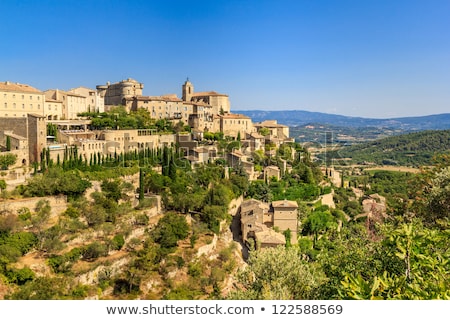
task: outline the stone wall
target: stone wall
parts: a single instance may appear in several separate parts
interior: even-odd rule
[[[48,200],[51,207],[51,216],[55,217],[59,215],[64,212],[67,208],[67,196],[50,196],[48,197],[38,197],[21,199],[11,200],[6,200],[0,201],[0,212],[5,211],[10,212],[14,214],[18,214],[18,210],[24,207],[29,208],[32,213],[35,209],[37,204],[40,200]]]

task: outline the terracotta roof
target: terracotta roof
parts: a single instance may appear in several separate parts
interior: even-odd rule
[[[52,97],[57,91],[60,94],[71,96],[83,98],[87,98],[86,97],[79,94],[73,93],[75,92],[66,91],[58,89],[49,89],[45,91],[46,95],[48,94],[52,94]]]
[[[278,201],[273,201],[272,203],[272,207],[289,207],[289,208],[293,207],[298,208],[298,206],[297,202],[293,201],[285,200],[282,200]]]
[[[194,148],[193,150],[198,153],[208,153],[209,151],[207,148],[203,147],[196,147],[198,148]]]
[[[254,233],[257,239],[258,243],[259,241],[261,244],[276,245],[284,245],[286,240],[284,235],[273,230],[274,229],[264,228],[263,231]]]
[[[265,139],[263,138],[265,137],[260,134],[256,132],[253,132],[249,135],[253,138],[258,139]]]
[[[141,101],[166,101],[181,102],[183,101],[179,98],[174,94],[174,95],[153,96],[141,96],[126,98],[128,100],[133,100],[135,99]]]
[[[5,131],[5,136],[10,136],[12,138],[19,140],[27,140],[27,138],[13,133],[6,133]]]
[[[10,91],[21,92],[37,93],[41,93],[43,92],[35,88],[25,84],[14,83],[7,81],[4,82],[0,82],[0,90]]]
[[[225,119],[249,119],[251,118],[242,114],[226,113],[223,115],[218,115],[221,117]]]
[[[256,123],[254,125],[255,127],[259,127],[276,128],[283,128],[288,127],[288,126],[280,124],[277,123],[276,120],[267,120],[262,122]]]
[[[244,214],[249,211],[256,210],[254,209],[259,208],[263,209],[263,211],[267,212],[269,209],[269,204],[252,198],[253,199],[246,200],[241,203],[241,212]]]
[[[219,93],[214,91],[209,91],[207,92],[196,92],[192,94],[193,97],[210,96],[227,96],[229,95]]]

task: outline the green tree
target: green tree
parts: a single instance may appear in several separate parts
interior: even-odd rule
[[[346,273],[342,283],[341,298],[348,299],[388,299],[415,300],[450,299],[450,267],[448,263],[450,256],[450,251],[446,243],[448,239],[448,232],[424,228],[419,221],[415,220],[411,223],[403,224],[396,228],[386,228],[385,233],[386,237],[383,241],[383,255],[387,256],[383,269],[371,278],[365,277],[359,273]],[[390,268],[393,263],[401,266],[397,270]]]
[[[5,154],[0,155],[0,170],[7,170],[9,166],[13,165],[16,163],[17,159],[17,155],[9,153],[5,153]]]
[[[176,246],[178,240],[186,239],[189,234],[189,226],[186,221],[185,217],[174,212],[168,212],[159,220],[156,228],[152,232],[152,237],[156,243],[158,243],[164,248],[172,248]]]
[[[11,140],[10,136],[6,136],[6,151],[11,151]]]
[[[334,218],[331,214],[329,210],[317,209],[310,213],[303,224],[302,233],[305,234],[309,234],[314,236],[314,242],[316,243],[319,237],[319,234],[324,232],[333,227],[337,225]]]
[[[309,263],[303,260],[298,249],[294,247],[286,248],[279,246],[275,248],[269,248],[259,251],[252,251],[248,260],[248,266],[238,274],[239,284],[239,289],[232,291],[228,298],[233,299],[245,300],[249,299],[266,300],[274,300],[313,299],[317,298],[317,294],[320,287],[326,280],[325,276],[318,266],[314,263]]]
[[[140,168],[139,173],[139,200],[141,203],[144,199],[144,173],[142,168]]]
[[[7,185],[5,181],[6,180],[0,179],[0,193],[4,191],[2,190],[5,190],[7,186]]]

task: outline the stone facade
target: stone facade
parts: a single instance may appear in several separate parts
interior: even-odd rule
[[[238,114],[226,114],[220,115],[214,115],[214,123],[213,132],[223,132],[225,136],[229,136],[236,139],[240,136],[243,140],[246,136],[246,134],[249,134],[255,131],[252,121],[249,117],[244,115]]]
[[[10,144],[11,148],[6,152],[14,154],[18,157],[15,165],[10,167],[11,168],[29,164],[29,151],[28,140],[27,138],[13,133],[13,131],[0,131],[0,145],[6,148],[7,140],[8,139],[10,140]]]
[[[54,89],[43,92],[28,85],[6,82],[0,84],[0,135],[9,134],[19,151],[28,146],[28,158],[21,150],[19,156],[21,164],[29,164],[40,161],[40,154],[44,148],[48,147],[51,156],[56,162],[58,155],[60,159],[67,147],[77,147],[81,155],[87,160],[95,154],[109,155],[115,153],[138,151],[144,148],[156,148],[165,145],[174,145],[177,141],[176,135],[155,135],[154,130],[124,130],[88,131],[90,120],[81,120],[79,114],[90,111],[101,112],[109,106],[124,105],[127,111],[147,110],[152,118],[169,120],[176,124],[180,121],[192,127],[192,139],[202,140],[204,132],[222,132],[225,136],[241,140],[243,147],[226,155],[232,166],[242,165],[251,179],[256,179],[253,163],[247,159],[255,150],[263,150],[266,143],[280,142],[288,140],[289,130],[287,126],[280,125],[273,121],[268,121],[255,125],[249,117],[239,114],[230,113],[230,104],[228,96],[214,91],[195,92],[193,84],[188,80],[182,85],[182,99],[178,98],[176,94],[157,96],[143,96],[142,92],[144,85],[133,79],[127,79],[114,84],[98,85],[95,90],[84,87],[80,87],[65,91]],[[216,147],[198,148],[199,144],[191,141],[185,143],[187,150],[185,154],[192,164],[207,162],[216,158],[218,153]],[[46,123],[54,123],[60,131],[58,135],[58,144],[46,138]],[[263,137],[256,131],[263,127],[270,129],[269,136]]]
[[[63,118],[63,102],[61,101],[49,98],[45,98],[44,108],[44,112],[45,116],[49,121],[54,120],[59,120]]]
[[[298,221],[297,210],[298,212],[298,206],[296,202],[287,200],[275,201],[270,204],[254,199],[250,199],[243,202],[240,207],[241,235],[244,243],[248,242],[248,238],[253,238],[258,248],[272,247],[285,244],[285,238],[283,234],[275,232],[272,228],[276,227],[281,233],[287,229],[291,230],[291,243],[297,243]]]
[[[43,92],[35,88],[25,84],[14,83],[8,81],[4,82],[0,82],[0,117],[11,118],[25,118],[29,112],[40,115],[44,115],[44,106],[45,98]]]
[[[40,161],[40,153],[46,145],[46,124],[44,116],[33,114],[29,114],[25,117],[14,117],[12,118],[0,117],[0,129],[3,133],[8,132],[18,136],[26,138],[28,142],[28,160],[27,164]],[[19,160],[23,162],[23,159]]]
[[[67,210],[67,196],[48,196],[46,197],[38,197],[28,198],[13,200],[5,200],[0,202],[0,211],[7,212],[14,214],[18,214],[21,208],[27,208],[33,212],[40,201],[48,201],[51,208],[51,214],[50,218],[54,218],[58,216]]]
[[[281,173],[280,168],[277,166],[268,166],[264,168],[264,180],[270,182],[271,179],[274,178],[278,181],[279,179],[280,181]]]
[[[89,112],[99,112],[101,113],[105,111],[104,100],[104,99],[97,90],[92,89],[85,87],[82,86],[75,88],[68,91],[69,92],[86,98],[86,110]]]
[[[283,200],[272,202],[273,218],[273,226],[279,228],[280,231],[285,231],[290,229],[291,233],[291,243],[297,243],[298,221],[298,206],[297,202],[293,201]]]
[[[78,115],[80,113],[87,112],[88,110],[86,101],[86,97],[72,92],[55,89],[45,90],[45,95],[46,99],[53,100],[51,101],[61,102],[62,108],[62,114],[60,119],[81,119]]]
[[[134,97],[142,96],[142,92],[144,85],[133,79],[129,78],[127,80],[123,80],[117,83],[112,84],[108,81],[106,85],[100,85],[96,86],[100,96],[104,98],[104,105],[111,105],[115,106],[124,104],[124,98],[126,99]]]

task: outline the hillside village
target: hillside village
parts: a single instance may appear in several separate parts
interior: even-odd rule
[[[3,216],[16,220],[24,211],[39,215],[43,205],[47,210],[46,227],[51,229],[60,223],[62,217],[72,210],[74,205],[66,192],[23,192],[19,195],[18,189],[43,175],[47,175],[56,168],[86,170],[102,166],[129,169],[120,179],[127,187],[122,196],[114,199],[135,208],[146,209],[143,214],[150,225],[155,226],[161,216],[171,208],[167,200],[161,198],[161,194],[145,184],[140,184],[143,175],[163,174],[167,169],[164,152],[170,152],[179,165],[189,165],[191,171],[209,165],[219,164],[224,178],[232,180],[237,170],[246,181],[278,181],[284,173],[292,170],[292,163],[287,159],[300,158],[299,147],[289,136],[289,128],[274,121],[255,123],[247,116],[231,113],[228,96],[214,91],[195,92],[192,84],[188,79],[182,86],[182,98],[174,94],[158,96],[142,96],[143,84],[131,79],[112,84],[100,85],[95,89],[80,87],[66,91],[52,90],[41,91],[28,85],[5,81],[0,84],[0,140],[1,156],[15,159],[2,167],[3,197],[0,203]],[[298,204],[294,201],[282,200],[276,201],[244,200],[241,190],[233,201],[224,203],[226,212],[231,214],[236,222],[226,245],[243,244],[238,260],[242,260],[250,247],[271,247],[287,244],[282,232],[289,230],[293,234],[291,242],[296,244],[298,227]],[[18,260],[18,266],[29,268],[36,274],[47,275],[50,271],[39,249]],[[135,126],[104,121],[113,116],[115,120],[133,114],[144,116],[148,123]],[[99,182],[88,178],[90,187],[81,192],[88,201],[92,196],[105,191],[105,179]],[[79,234],[72,240],[62,240],[66,249],[85,243],[85,235]],[[139,227],[134,226],[123,246],[147,229],[149,225],[145,224]],[[84,284],[98,284],[98,275],[80,274]],[[212,243],[203,248],[199,248],[197,255],[211,251],[211,244],[216,247],[218,239],[215,233]],[[175,205],[171,207],[195,216],[194,208],[184,210]],[[95,238],[104,231],[92,230],[86,234]],[[139,174],[128,162],[135,161],[141,168]],[[287,157],[283,159],[276,156],[282,146]],[[104,228],[101,224],[92,223],[85,217],[88,226]],[[75,180],[66,180],[67,185],[76,184]],[[145,208],[143,199],[152,204]],[[35,228],[31,218],[28,228]],[[227,231],[222,221],[220,230]],[[144,194],[142,198],[137,199],[138,192]],[[254,209],[264,207],[264,212]],[[122,263],[120,259],[112,264]],[[47,252],[44,256],[53,256]]]
[[[99,85],[94,89],[81,87],[65,91],[53,89],[42,91],[27,85],[8,82],[0,83],[0,272],[0,299],[283,299],[348,298],[359,294],[368,284],[353,277],[354,254],[362,260],[378,256],[382,235],[379,225],[412,221],[408,197],[404,192],[411,174],[366,173],[364,168],[352,167],[343,169],[322,166],[313,160],[309,150],[290,137],[288,126],[269,120],[254,123],[249,117],[231,112],[228,95],[214,91],[196,92],[188,78],[181,87],[181,99],[175,94],[144,96],[142,84],[132,79]],[[266,268],[273,268],[273,274],[289,274],[292,278],[266,280]],[[354,248],[354,237],[366,242],[365,248]],[[367,272],[370,261],[355,266],[361,272]],[[385,186],[386,181],[395,181],[397,188]],[[379,286],[379,294],[384,295],[387,287]],[[398,260],[390,272],[401,268]],[[258,270],[258,263],[266,263],[264,268]],[[379,273],[379,265],[371,271]]]

